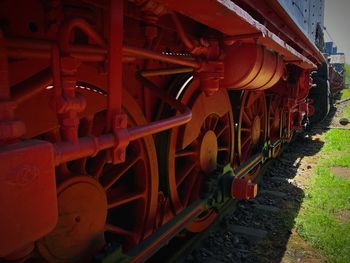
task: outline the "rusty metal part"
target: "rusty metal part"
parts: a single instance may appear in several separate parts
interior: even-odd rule
[[[238,44],[225,47],[225,77],[222,82],[223,86],[228,89],[247,89],[262,90],[270,88],[280,80],[284,72],[284,63],[282,57],[276,53],[269,50],[262,46],[254,44]]]

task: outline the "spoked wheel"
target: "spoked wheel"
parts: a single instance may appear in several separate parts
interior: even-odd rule
[[[139,140],[130,142],[126,150],[126,162],[116,165],[108,163],[107,151],[100,151],[95,157],[85,158],[67,163],[56,172],[58,185],[57,191],[59,216],[57,225],[53,231],[37,242],[38,252],[42,258],[50,262],[89,262],[94,254],[98,251],[107,243],[119,243],[124,251],[131,248],[152,231],[157,204],[158,182],[158,173],[156,153],[152,137],[146,137]],[[81,118],[79,129],[79,136],[98,136],[106,132],[106,109]],[[146,122],[137,104],[125,91],[123,97],[123,111],[128,117],[128,126],[144,125]],[[45,133],[44,137],[59,138],[57,130]],[[89,96],[99,96],[87,91],[82,91],[89,101]]]
[[[173,208],[176,214],[184,209],[200,197],[210,179],[212,172],[216,169],[218,165],[223,165],[231,162],[232,158],[233,144],[233,119],[230,101],[225,91],[220,91],[216,94],[209,97],[202,93],[199,87],[199,81],[195,80],[188,83],[188,77],[180,81],[176,88],[179,92],[176,96],[182,103],[190,107],[193,113],[192,120],[187,124],[178,128],[171,130],[164,139],[160,147],[167,145],[167,153],[159,163],[165,162],[163,173],[168,173],[168,189]],[[188,230],[192,232],[200,232],[210,225],[217,216],[215,209],[210,209],[205,211],[193,222],[188,226]]]
[[[255,154],[261,152],[265,141],[267,132],[266,119],[266,103],[265,96],[264,92],[256,91],[243,91],[243,93],[239,112],[238,125],[237,138],[238,146],[237,144],[239,162],[242,164]],[[256,166],[249,174],[244,177],[247,179],[254,180],[258,175],[260,170],[260,166]]]
[[[281,99],[278,95],[274,95],[270,97],[269,102],[268,113],[269,135],[270,143],[273,144],[278,140],[282,140],[282,136],[283,136],[282,132],[283,120],[283,111],[281,105]],[[272,151],[272,158],[277,158],[281,152],[282,148],[282,143],[275,147]]]
[[[290,143],[292,139],[293,136],[293,132],[291,128],[292,124],[291,121],[290,112],[287,110],[283,110],[282,117],[282,134],[283,138],[286,143]]]

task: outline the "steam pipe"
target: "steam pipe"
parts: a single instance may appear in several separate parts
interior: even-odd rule
[[[81,30],[91,39],[100,46],[104,48],[106,46],[105,42],[102,38],[91,26],[88,22],[83,19],[79,18],[74,18],[63,24],[61,28],[59,33],[59,37],[60,41],[59,42],[60,48],[64,53],[69,54],[70,52],[70,46],[69,42],[71,33],[75,28],[79,28]]]

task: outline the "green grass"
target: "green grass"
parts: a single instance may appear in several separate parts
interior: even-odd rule
[[[344,76],[345,84],[348,84],[349,86],[350,82],[350,66],[349,64],[345,64],[344,69]]]
[[[341,99],[349,98],[350,96],[350,88],[347,88],[343,90],[342,91]]]
[[[315,175],[313,178],[309,189],[305,190],[305,198],[302,205],[302,209],[296,220],[297,229],[300,235],[311,243],[315,247],[321,250],[327,258],[329,262],[334,262],[345,263],[350,262],[350,221],[339,220],[337,216],[340,211],[350,211],[350,180],[339,177],[331,173],[330,168],[336,166],[350,167],[350,130],[342,130],[332,129],[326,133],[325,137],[326,143],[321,152],[322,156],[317,165]]]
[[[345,82],[345,86],[346,88],[342,90],[341,99],[350,98],[350,66],[349,64],[345,64],[345,70],[344,74]],[[345,117],[350,118],[350,103],[348,103],[347,107],[344,112],[345,116]]]

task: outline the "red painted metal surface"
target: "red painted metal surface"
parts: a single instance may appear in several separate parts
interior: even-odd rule
[[[227,0],[212,1],[210,0],[201,1],[200,6],[196,0],[185,1],[187,2],[172,0],[158,0],[156,1],[162,3],[167,7],[179,12],[196,20],[227,35],[228,39],[232,36],[234,36],[236,40],[241,34],[246,39],[249,34],[253,35],[248,41],[254,40],[258,43],[274,50],[284,56],[285,61],[299,66],[305,68],[314,68],[317,66],[307,58],[298,52],[286,43],[275,34],[270,31],[263,25],[257,21],[245,11],[231,1]],[[258,32],[259,37],[256,37]]]
[[[250,0],[240,0],[236,2],[248,4],[253,10],[258,12],[267,22],[273,26],[274,32],[278,32],[279,34],[283,34],[286,38],[286,42],[290,43],[294,48],[303,54],[307,54],[306,56],[312,61],[317,64],[321,64],[326,60],[322,54],[317,48],[314,43],[309,40],[302,31],[296,24],[291,17],[283,8],[279,2],[275,0],[262,0],[258,1]]]
[[[254,91],[244,91],[241,105],[240,110],[238,124],[238,155],[240,163],[242,163],[246,161],[258,151],[262,147],[265,140],[267,134],[266,115],[267,113],[266,108],[266,104],[264,92]]]
[[[57,206],[56,189],[54,165],[54,152],[51,144],[47,142],[37,141],[32,140],[11,145],[3,146],[0,150],[0,161],[1,173],[0,196],[0,257],[6,256],[13,259],[22,257],[22,250],[28,253],[33,249],[35,241],[53,229],[57,221]]]
[[[225,77],[222,84],[226,89],[247,89],[262,90],[270,88],[277,83],[284,73],[284,68],[285,66],[281,57],[277,54],[261,46],[254,44],[243,44],[237,43],[227,47],[225,47]]]
[[[283,134],[283,107],[281,97],[280,97],[276,95],[272,95],[269,99],[268,105],[268,138],[271,144],[275,144],[278,140],[282,140]],[[272,149],[272,158],[276,158],[281,152],[282,148],[281,144],[278,145],[278,146]]]
[[[307,97],[310,88],[309,71],[321,60],[309,43],[302,41],[290,46],[286,42],[293,34],[283,30],[284,37],[278,37],[280,31],[263,25],[232,1],[199,1],[150,0],[132,1],[110,0],[101,2],[73,0],[61,1],[17,0],[0,2],[0,20],[4,22],[0,42],[0,169],[4,171],[0,185],[0,210],[5,216],[0,219],[0,257],[15,258],[30,257],[34,241],[39,242],[33,254],[49,261],[65,258],[77,262],[87,261],[107,243],[119,242],[124,251],[132,251],[139,243],[144,248],[134,255],[136,261],[146,259],[183,228],[193,232],[203,231],[217,216],[217,210],[204,205],[199,198],[216,179],[213,175],[219,165],[238,165],[235,179],[230,187],[234,198],[253,198],[256,193],[256,186],[248,181],[258,175],[261,161],[266,157],[262,150],[267,138],[272,142],[279,139],[290,140],[294,130],[300,128],[304,117],[310,113]],[[268,113],[266,108],[265,91],[242,91],[220,90],[223,82],[228,89],[268,89],[269,96],[281,98],[284,108],[275,99],[271,99]],[[237,145],[236,150],[233,118],[234,113],[238,116]],[[167,233],[157,233],[166,225]],[[158,168],[163,171],[158,177]],[[17,142],[23,136],[24,142]]]
[[[255,198],[257,194],[257,184],[252,183],[250,180],[235,178],[234,178],[231,185],[231,195],[233,198],[240,199],[246,199]]]
[[[199,94],[198,90],[201,82],[197,80],[190,82],[186,82],[191,79],[187,78],[177,84],[180,86],[173,86],[173,90],[180,101],[190,107],[193,115],[192,121],[182,127],[172,130],[166,139],[161,142],[163,147],[167,147],[168,151],[166,156],[161,156],[160,162],[165,162],[167,171],[162,171],[169,174],[168,185],[170,193],[170,198],[176,214],[180,213],[184,209],[196,200],[203,192],[207,183],[211,180],[210,175],[217,167],[231,161],[233,153],[233,124],[231,108],[227,94],[222,90],[209,97],[204,94]],[[202,216],[189,225],[188,229],[195,232],[201,231],[210,225],[218,214],[210,209],[205,211]],[[183,88],[178,92],[179,87]]]

